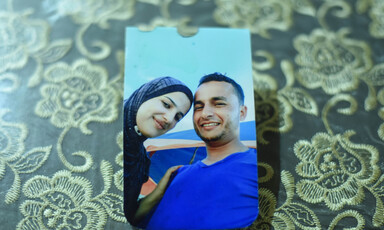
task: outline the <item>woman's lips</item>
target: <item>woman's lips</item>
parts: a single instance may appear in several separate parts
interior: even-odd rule
[[[164,130],[165,128],[165,123],[160,121],[155,118],[154,119],[156,128],[159,129]]]

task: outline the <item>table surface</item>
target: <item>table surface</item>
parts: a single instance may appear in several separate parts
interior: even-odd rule
[[[0,2],[0,222],[2,229],[126,229],[131,227],[125,221],[122,210],[122,115],[124,55],[124,27],[136,26],[143,30],[151,30],[157,26],[177,27],[180,35],[191,36],[202,27],[247,28],[251,32],[259,172],[260,216],[249,229],[381,229],[384,225],[384,159],[384,44],[384,2],[379,0],[364,1],[274,0],[235,1],[221,0],[131,0],[60,1],[56,0],[5,0]]]

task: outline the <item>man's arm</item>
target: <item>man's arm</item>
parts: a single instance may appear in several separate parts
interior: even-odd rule
[[[151,193],[141,200],[141,201],[134,217],[134,222],[137,223],[150,212],[153,207],[160,201],[164,194],[168,184],[171,174],[181,167],[183,166],[181,165],[177,166],[174,166],[168,169],[167,171],[156,187]]]

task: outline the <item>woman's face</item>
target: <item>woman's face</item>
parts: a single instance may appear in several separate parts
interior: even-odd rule
[[[181,120],[190,108],[191,104],[188,98],[184,93],[180,92],[174,92],[166,94],[147,100],[139,107],[136,118],[136,122],[139,129],[142,134],[147,137],[156,137],[161,135],[165,133],[174,128],[177,122]]]

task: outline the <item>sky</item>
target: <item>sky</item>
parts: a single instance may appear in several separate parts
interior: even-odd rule
[[[245,104],[248,108],[248,114],[245,121],[255,120],[252,71],[250,36],[249,31],[245,29],[211,28],[200,28],[197,34],[191,37],[183,37],[178,34],[176,28],[157,28],[149,32],[144,32],[140,31],[135,27],[126,27],[124,99],[128,98],[133,92],[143,84],[155,78],[165,76],[170,76],[179,79],[189,87],[193,93],[196,91],[199,79],[203,76],[215,72],[219,72],[233,79],[242,86],[245,96]],[[170,133],[189,129],[193,129],[192,118],[192,108],[189,112]]]

